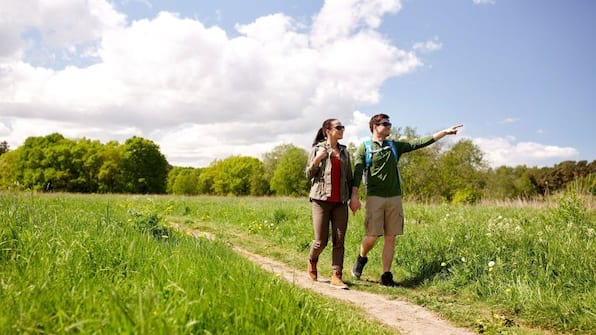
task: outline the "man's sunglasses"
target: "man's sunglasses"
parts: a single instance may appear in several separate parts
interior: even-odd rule
[[[392,123],[387,121],[379,123],[376,123],[377,127],[378,125],[382,125],[386,127],[391,127],[392,125]]]

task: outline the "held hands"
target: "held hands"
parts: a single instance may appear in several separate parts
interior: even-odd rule
[[[361,204],[359,199],[356,195],[356,197],[352,197],[350,201],[349,202],[349,206],[353,214],[354,215],[355,215],[357,211],[361,208]]]

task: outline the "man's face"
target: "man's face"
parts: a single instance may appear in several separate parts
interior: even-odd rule
[[[391,133],[391,125],[392,127],[391,121],[390,123],[388,119],[381,119],[379,122],[375,123],[373,130],[379,135],[381,135],[385,137],[389,136]]]

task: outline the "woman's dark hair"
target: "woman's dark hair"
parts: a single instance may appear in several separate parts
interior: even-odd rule
[[[312,144],[312,146],[314,146],[320,142],[325,141],[326,139],[326,130],[330,129],[331,127],[331,122],[332,122],[338,119],[328,119],[323,122],[322,126],[318,131]]]
[[[372,116],[369,122],[369,126],[371,133],[373,132],[373,128],[376,124],[380,123],[383,119],[385,119],[389,120],[389,116],[385,114],[377,114],[373,116]]]

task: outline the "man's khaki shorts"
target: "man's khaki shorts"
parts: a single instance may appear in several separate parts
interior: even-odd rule
[[[401,196],[387,197],[369,196],[366,201],[365,230],[367,236],[389,236],[402,235],[404,226],[404,217]]]

